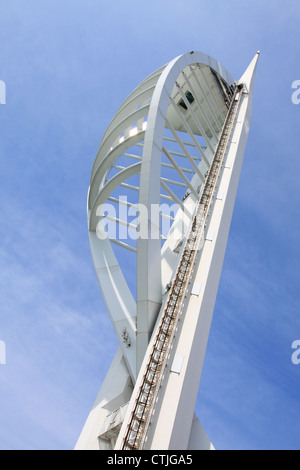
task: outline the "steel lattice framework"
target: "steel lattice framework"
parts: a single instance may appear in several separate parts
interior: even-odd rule
[[[194,412],[213,310],[251,117],[253,85],[258,53],[240,80],[236,82],[216,60],[200,52],[191,52],[178,57],[146,78],[129,96],[119,108],[103,136],[92,170],[88,199],[88,223],[91,251],[99,285],[120,346],[77,444],[76,448],[121,449],[182,448],[210,448],[211,444]]]

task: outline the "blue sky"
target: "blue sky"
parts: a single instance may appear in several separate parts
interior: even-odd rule
[[[199,417],[217,449],[300,449],[300,367],[291,363],[291,342],[300,339],[299,246],[300,105],[291,104],[292,82],[300,79],[300,4],[298,0],[241,0],[191,0],[113,1],[91,0],[0,0],[0,79],[6,83],[6,105],[0,105],[1,138],[0,143],[0,253],[0,340],[6,343],[6,365],[0,365],[0,449],[73,449],[117,347],[115,337],[96,282],[88,242],[86,215],[86,197],[92,165],[102,136],[119,105],[146,76],[180,54],[193,50],[203,51],[217,59],[238,80],[259,48],[261,52],[256,78],[252,123],[238,193],[197,404]]]

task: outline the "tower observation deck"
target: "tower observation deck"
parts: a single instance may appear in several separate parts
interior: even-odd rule
[[[119,108],[103,136],[92,170],[87,206],[90,245],[96,274],[102,295],[119,343],[119,347],[74,449],[122,450],[149,449],[171,450],[214,449],[195,412],[195,407],[227,241],[251,119],[254,80],[259,52],[255,56],[240,80],[236,81],[216,60],[202,53],[193,51],[178,57],[146,78],[128,97]]]

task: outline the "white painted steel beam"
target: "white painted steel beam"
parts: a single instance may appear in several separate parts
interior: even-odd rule
[[[164,153],[170,161],[173,166],[181,177],[185,184],[195,196],[195,197],[199,197],[198,196],[197,192],[188,179],[183,172],[184,170],[181,168],[179,166],[176,162],[175,160],[164,146],[163,147],[162,149]]]
[[[164,181],[161,181],[161,185],[164,190],[168,193],[174,203],[177,203],[184,211],[184,206],[183,204],[174,193],[168,186]]]
[[[176,132],[176,131],[172,125],[167,119],[166,122],[168,127],[171,131],[180,147],[184,153],[184,154],[192,166],[195,171],[202,180],[203,182],[204,178],[199,168],[195,162],[195,159],[191,156],[182,140],[181,139]],[[204,154],[202,150],[201,151],[201,155]]]

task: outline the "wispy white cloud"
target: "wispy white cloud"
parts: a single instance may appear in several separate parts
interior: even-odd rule
[[[1,390],[0,395],[0,405],[9,402],[9,408],[2,415],[2,426],[0,430],[0,447],[5,449],[6,442],[11,442],[7,436],[15,434],[15,445],[21,448],[33,448],[38,441],[38,446],[63,448],[72,447],[77,437],[76,430],[82,425],[91,405],[117,346],[112,329],[98,290],[90,258],[84,258],[80,252],[72,251],[67,235],[69,226],[60,217],[50,218],[37,219],[37,213],[24,205],[11,207],[3,202],[2,207],[8,227],[17,227],[17,231],[12,231],[9,237],[3,236],[0,251],[1,267],[0,290],[0,338],[5,341],[7,349],[7,363],[0,371]],[[22,416],[23,424],[19,429],[11,415],[14,409]],[[81,377],[83,371],[90,376],[90,387],[84,387]],[[100,357],[102,368],[98,375],[93,375],[98,363]],[[85,408],[85,415],[77,411]],[[38,437],[41,432],[44,438]],[[107,334],[102,334],[104,328]],[[88,393],[94,394],[88,398]],[[82,402],[85,396],[86,403]]]

